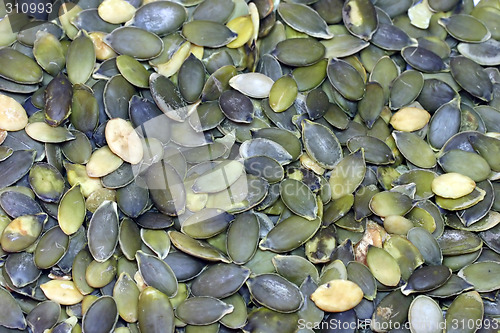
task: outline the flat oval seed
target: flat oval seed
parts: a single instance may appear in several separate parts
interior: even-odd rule
[[[67,51],[66,60],[66,65],[69,81],[74,84],[84,84],[89,78],[93,71],[96,60],[96,55],[93,42],[85,33],[81,32],[79,36],[72,41]]]
[[[337,138],[329,128],[321,124],[306,120],[302,122],[302,136],[305,148],[309,156],[322,167],[331,169],[339,162],[343,155],[340,144]]]
[[[130,123],[120,118],[110,119],[106,124],[105,134],[106,136],[106,141],[110,150],[117,155],[123,160],[132,164],[137,164],[143,159],[143,147],[139,137]]]
[[[204,239],[212,237],[220,233],[225,230],[229,224],[234,218],[234,216],[219,209],[209,208],[205,208],[193,214],[182,223],[181,231],[191,237],[198,239]]]
[[[292,66],[305,66],[314,64],[324,57],[325,53],[325,46],[313,39],[309,38],[305,39],[301,38],[293,38],[281,41],[277,43],[275,48],[271,54],[275,56],[278,60],[284,64]]]
[[[479,20],[472,16],[463,14],[456,14],[458,15],[453,15],[447,18],[442,18],[438,21],[446,30],[452,37],[458,40],[465,42],[474,42],[478,43],[483,42],[487,40],[491,37],[491,34],[487,27]]]
[[[411,133],[398,131],[394,131],[392,134],[395,140],[398,149],[405,158],[413,164],[419,167],[424,168],[433,168],[436,164],[436,158],[433,152],[426,142],[415,134]]]
[[[175,31],[183,24],[187,17],[186,9],[178,3],[166,1],[157,1],[143,4],[135,13],[133,21],[133,25],[161,36],[166,35]]]
[[[496,40],[492,38],[482,43],[462,43],[458,44],[457,49],[462,55],[472,60],[480,65],[487,66],[496,66],[500,64],[500,42]]]
[[[331,173],[329,181],[331,191],[332,199],[337,200],[347,195],[352,194],[364,179],[366,171],[366,167],[363,150],[361,149],[343,158],[340,162],[337,163]]]
[[[56,280],[52,280],[40,285],[40,287],[47,298],[59,304],[64,305],[72,305],[80,303],[84,297],[78,290],[75,285],[72,281]]]
[[[106,115],[110,118],[121,118],[126,119],[128,116],[129,101],[136,92],[134,86],[127,81],[123,76],[118,74],[114,76],[109,80],[107,82],[104,89],[104,95],[103,95],[105,111]]]
[[[0,76],[4,78],[18,83],[29,84],[34,84],[38,83],[42,80],[43,72],[42,70],[34,60],[18,51],[9,47],[5,47],[0,50]]]
[[[416,131],[421,129],[430,121],[431,115],[425,110],[419,108],[413,107],[406,107],[399,110],[391,116],[390,124],[398,131],[411,132]]]
[[[94,260],[91,261],[86,268],[85,273],[85,280],[88,285],[93,288],[102,288],[109,284],[116,277],[117,265],[117,260],[113,257],[103,262],[98,262]]]
[[[334,58],[330,60],[327,69],[327,74],[330,82],[341,95],[347,99],[354,101],[359,100],[365,95],[365,85],[363,79],[357,70],[350,64],[344,60]]]
[[[149,88],[149,80],[150,72],[138,61],[132,57],[127,55],[121,55],[116,58],[116,63],[117,67],[124,78],[136,87],[145,88]]]
[[[46,143],[59,143],[69,141],[75,139],[75,137],[70,131],[63,127],[54,127],[50,126],[44,122],[35,122],[27,125],[25,129],[28,135],[35,140]]]
[[[0,239],[2,249],[8,252],[18,252],[24,250],[35,242],[42,231],[43,226],[47,219],[47,214],[38,214],[36,215],[29,215],[21,216],[11,221],[4,229]]]
[[[318,208],[316,197],[306,184],[297,180],[287,178],[280,183],[280,193],[283,201],[290,210],[296,214],[308,220],[314,220],[317,218]]]
[[[391,109],[398,109],[413,102],[420,94],[423,88],[424,84],[424,78],[421,72],[411,70],[407,70],[399,75],[393,83],[390,94],[390,105]]]
[[[388,216],[395,215],[399,215],[404,216],[412,207],[412,202],[411,198],[404,194],[397,192],[391,192],[386,191],[375,194],[370,201],[369,205],[371,210],[376,214],[383,217]]]
[[[424,295],[418,295],[412,302],[408,314],[408,320],[412,331],[414,332],[437,333],[442,332],[442,328],[444,325],[444,320],[441,308],[432,298]]]
[[[449,307],[446,313],[445,319],[446,325],[446,333],[457,332],[467,333],[476,331],[479,327],[478,323],[480,323],[484,313],[484,307],[482,299],[477,291],[470,291],[457,296]],[[471,322],[470,326],[456,328],[452,327],[451,322]],[[463,310],[467,308],[467,312]]]
[[[146,284],[153,287],[166,294],[167,296],[172,297],[177,294],[178,286],[175,275],[171,268],[163,261],[154,256],[146,254],[139,250],[136,254],[136,259],[139,267],[139,271]]]
[[[230,225],[227,232],[226,246],[228,255],[236,264],[243,264],[249,261],[255,253],[258,246],[260,226],[256,216],[252,214],[239,214]]]
[[[449,198],[456,199],[464,196],[472,192],[476,186],[476,184],[473,180],[468,177],[458,173],[449,173],[436,177],[432,182],[432,190],[435,194],[445,198]]]
[[[61,308],[59,304],[55,302],[51,301],[45,301],[40,303],[35,307],[27,314],[26,319],[28,325],[33,332],[42,332],[46,330],[50,329],[56,325],[61,314]]]
[[[41,274],[41,272],[36,266],[33,259],[33,255],[29,253],[25,252],[19,253],[11,253],[5,261],[4,270],[10,280],[15,287],[21,288],[29,284],[34,282],[38,279]]]
[[[298,90],[298,86],[294,78],[288,75],[284,76],[275,81],[275,82],[271,88],[269,95],[269,104],[273,111],[278,112],[282,112],[286,110],[291,106],[292,106],[297,96]]]
[[[139,60],[148,60],[159,55],[163,49],[163,42],[157,35],[137,27],[121,27],[114,30],[104,38],[104,42],[113,48],[117,53],[131,56]]]
[[[485,70],[479,65],[472,60],[462,56],[458,56],[456,57],[452,57],[450,61],[450,67],[451,73],[458,84],[472,95],[487,102],[491,100],[492,96],[492,84]]]
[[[318,287],[318,288],[310,297],[319,308],[328,312],[342,312],[350,310],[360,303],[363,297],[363,291],[356,283],[346,280],[337,280],[339,279],[330,281],[329,282]]]
[[[427,73],[432,73],[444,71],[446,68],[446,66],[442,59],[435,53],[422,47],[408,46],[402,50],[401,54],[405,61],[414,68],[420,71]]]
[[[347,146],[349,151],[354,152],[359,150],[363,147],[364,157],[367,162],[375,164],[390,164],[394,162],[395,158],[393,153],[391,149],[386,143],[381,140],[371,136],[358,136],[350,138],[347,142]]]
[[[68,118],[70,114],[73,91],[71,82],[64,74],[60,73],[50,81],[45,90],[45,106],[44,110],[45,116],[45,121],[52,126],[59,126],[64,120]]]
[[[213,297],[204,296],[202,297],[193,297],[189,298],[182,303],[178,305],[175,311],[175,315],[184,322],[191,325],[208,325],[218,321],[227,314],[232,312],[234,308],[233,306],[225,303]]]
[[[282,221],[274,227],[260,243],[260,248],[264,250],[268,249],[277,253],[282,253],[292,251],[312,238],[319,228],[321,224],[320,219],[310,221],[304,218],[297,216],[292,216]]]
[[[458,276],[464,279],[469,283],[473,285],[475,290],[479,292],[489,292],[500,288],[498,285],[499,283],[497,277],[500,270],[500,264],[496,262],[485,261],[483,262],[477,262],[465,267],[459,271]]]
[[[236,39],[237,35],[227,27],[220,23],[206,20],[194,20],[183,25],[182,32],[183,36],[190,42],[197,45],[206,47],[215,48],[224,46]]]
[[[23,314],[20,307],[16,301],[13,297],[8,291],[3,288],[0,288],[0,304],[3,310],[0,315],[0,325],[9,329],[9,328],[15,330],[15,329],[24,330],[27,324]]]
[[[259,138],[248,140],[242,143],[240,147],[240,154],[244,159],[256,156],[266,156],[272,158],[278,162],[283,165],[290,163],[292,160],[292,156],[283,146],[276,142],[270,139],[258,137]]]
[[[386,251],[378,247],[370,246],[366,258],[368,267],[369,267],[374,277],[381,283],[388,286],[396,286],[399,284],[401,277],[401,272],[399,267],[397,263],[393,257]]]
[[[205,82],[205,67],[202,62],[192,54],[190,54],[183,63],[179,70],[178,75],[178,81],[179,91],[186,101],[190,102],[194,102],[200,98]]]
[[[434,114],[429,123],[429,128],[428,139],[431,146],[436,150],[442,148],[447,141],[454,135],[457,134],[460,128],[461,120],[461,111],[459,105],[459,101],[455,99],[441,106]]]
[[[363,292],[365,298],[369,300],[373,300],[376,296],[377,290],[376,280],[370,270],[364,265],[356,261],[348,262],[347,268],[348,280],[353,282],[360,287]]]
[[[233,90],[229,90],[221,94],[219,101],[219,105],[222,111],[228,119],[235,122],[242,123],[252,123],[254,116],[254,108],[251,99],[238,91]]]
[[[369,0],[350,0],[345,2],[342,11],[342,15],[343,21],[347,29],[354,35],[365,40],[370,40],[378,27],[378,20],[376,11],[374,6]]]
[[[139,297],[138,310],[138,325],[142,333],[143,332],[158,332],[173,333],[175,328],[175,321],[174,312],[169,297],[152,287],[146,287],[141,293]]]
[[[272,260],[278,274],[285,278],[289,281],[299,286],[309,277],[315,281],[319,281],[319,275],[317,270],[315,266],[305,258],[300,256],[294,255],[276,255]]]
[[[298,31],[303,32],[310,36],[319,38],[328,39],[332,38],[333,36],[328,30],[327,24],[315,10],[305,5],[296,3],[280,3],[278,7],[278,12],[280,16],[287,25]]]
[[[233,264],[229,264],[219,263],[221,264],[216,264],[208,268],[193,280],[191,287],[191,293],[195,296],[209,296],[221,299],[232,295],[238,291],[250,275],[250,270],[246,268]]]
[[[58,209],[58,219],[59,225],[61,229],[65,234],[70,235],[74,234],[80,227],[83,223],[85,219],[86,214],[85,201],[80,189],[80,185],[76,185],[66,192],[62,198],[59,204]]]
[[[118,319],[118,312],[115,300],[109,296],[102,296],[92,303],[85,313],[82,320],[82,329],[87,333],[108,332],[112,332]]]
[[[38,242],[34,254],[34,258],[36,266],[42,269],[46,269],[50,268],[59,262],[67,251],[69,244],[70,240],[68,236],[62,232],[62,230],[57,226],[50,229],[44,233]]]
[[[426,229],[420,227],[416,227],[409,230],[407,234],[408,240],[416,247],[422,255],[425,261],[429,265],[440,265],[443,259],[440,247],[436,240]]]
[[[439,238],[437,240],[442,251],[443,255],[453,256],[454,255],[466,254],[474,252],[481,248],[482,244],[482,240],[477,235],[473,233],[468,231],[458,230],[445,230],[442,236]]]
[[[265,75],[260,73],[245,73],[236,75],[230,78],[229,84],[232,88],[237,90],[246,95],[253,98],[268,98],[271,88],[274,83],[272,79]]]
[[[127,273],[121,273],[113,289],[113,297],[116,303],[117,309],[119,314],[121,318],[127,322],[136,322],[138,318],[138,305],[140,292],[137,286]]]
[[[163,230],[155,230],[141,229],[141,239],[159,258],[163,260],[168,254],[171,246],[170,242],[170,238],[169,238],[167,233]]]
[[[276,274],[261,274],[247,280],[247,285],[251,294],[256,301],[270,309],[283,313],[291,313],[297,311],[302,305],[304,300],[303,296],[298,287],[288,281],[284,278]]]
[[[8,131],[15,131],[22,130],[28,123],[28,117],[24,108],[17,101],[10,97],[2,94],[0,94],[0,129]]]
[[[243,329],[250,332],[254,331],[261,332],[287,333],[296,330],[298,325],[299,317],[296,313],[290,314],[285,314],[270,310],[264,307],[260,307],[250,312],[248,316],[248,322]]]
[[[437,288],[445,284],[452,274],[451,269],[443,265],[438,266],[425,266],[415,270],[408,280],[407,284],[401,288],[403,294],[408,295],[412,293],[419,292],[424,292],[432,290]]]
[[[117,204],[111,201],[104,201],[93,214],[88,226],[88,235],[89,249],[94,259],[99,262],[104,262],[112,257],[114,251],[117,245],[118,241],[119,223],[118,219]]]
[[[123,164],[123,160],[111,151],[108,146],[104,146],[94,151],[91,156],[86,166],[86,171],[89,177],[99,178],[107,175],[119,168]]]
[[[168,234],[170,238],[173,245],[178,249],[190,255],[203,259],[210,261],[219,261],[228,263],[229,261],[225,255],[217,249],[206,242],[199,241],[192,238],[179,232],[175,231],[169,231]]]
[[[119,24],[124,23],[128,21],[133,17],[136,10],[134,6],[128,2],[123,0],[104,0],[98,7],[98,13],[101,18],[105,21],[114,24]]]
[[[390,329],[392,330],[402,326],[407,319],[408,311],[413,298],[403,295],[399,289],[398,289],[391,292],[380,301],[374,311],[371,323],[371,330],[378,332]],[[386,309],[393,309],[397,307],[398,311],[386,311]]]

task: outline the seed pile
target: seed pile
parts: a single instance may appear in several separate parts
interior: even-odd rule
[[[426,0],[289,0],[285,1],[245,0],[84,0],[55,5],[47,21],[0,9],[0,162],[0,332],[67,333],[269,332],[282,333],[332,332],[341,327],[344,332],[496,332],[500,327],[500,165],[500,1],[492,0]]]

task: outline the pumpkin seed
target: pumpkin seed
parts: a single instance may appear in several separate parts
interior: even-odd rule
[[[208,325],[216,322],[226,315],[234,311],[234,306],[212,297],[207,296],[192,297],[179,304],[175,310],[175,315],[184,322],[191,325]]]
[[[157,331],[164,330],[167,332],[174,332],[175,319],[173,309],[168,297],[163,293],[152,287],[147,287],[139,294],[138,311],[138,325],[141,331]]]
[[[342,15],[343,21],[347,29],[354,35],[365,40],[370,40],[378,27],[378,20],[376,11],[374,6],[371,2],[363,0],[350,0],[345,2],[342,11]]]

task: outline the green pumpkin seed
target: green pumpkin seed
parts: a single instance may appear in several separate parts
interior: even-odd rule
[[[50,33],[46,31],[41,30],[36,33],[36,38],[34,42],[33,51],[34,56],[38,64],[46,71],[53,76],[57,75],[64,67],[66,63],[65,53],[62,45],[57,37]]]
[[[83,223],[85,219],[86,214],[85,203],[84,198],[81,192],[79,185],[76,185],[66,192],[62,198],[59,204],[58,211],[58,221],[62,231],[68,235],[71,235],[77,231]]]
[[[462,278],[474,286],[474,289],[479,292],[488,292],[497,289],[497,285],[498,283],[495,278],[491,277],[495,276],[500,266],[497,262],[483,261],[485,262],[478,262],[462,268],[458,274],[458,276]]]
[[[221,263],[209,267],[194,279],[191,285],[191,293],[195,296],[209,296],[221,299],[235,294],[246,281],[250,274],[250,270],[234,264],[227,264]]]
[[[473,61],[463,56],[452,57],[450,64],[451,73],[458,84],[467,91],[474,96],[485,101],[490,101],[492,97],[492,85],[484,69],[479,65]]]
[[[351,281],[358,285],[362,290],[365,298],[369,300],[373,300],[375,298],[377,291],[376,281],[370,270],[364,265],[357,262],[353,261],[349,262],[346,268],[347,270],[347,278]]]
[[[69,117],[71,109],[71,103],[73,92],[71,83],[64,74],[60,73],[47,85],[45,92],[45,106],[44,110],[45,116],[45,121],[52,126],[59,126],[63,121]]]
[[[411,198],[404,194],[396,192],[390,192],[386,191],[375,194],[370,201],[370,208],[375,214],[380,216],[401,215],[405,215],[412,207]]]
[[[24,330],[27,324],[24,316],[22,312],[20,307],[14,298],[6,289],[0,288],[0,302],[3,307],[2,315],[0,317],[0,324],[4,327],[14,329]]]
[[[43,71],[34,60],[23,54],[9,47],[3,47],[0,52],[0,76],[6,79],[23,84],[36,84],[42,81],[42,77]]]
[[[445,318],[446,328],[446,332],[474,332],[478,329],[477,320],[479,321],[483,318],[484,310],[483,302],[478,292],[474,291],[469,291],[456,297],[447,310]],[[471,327],[462,327],[456,328],[451,325],[451,321],[458,322],[471,322]],[[462,309],[468,308],[466,312]]]
[[[126,119],[128,114],[129,101],[135,93],[135,88],[121,75],[115,75],[107,82],[104,91],[104,96],[103,96],[106,115],[111,119],[116,118],[121,118]]]
[[[275,267],[278,274],[285,278],[289,281],[299,286],[309,277],[314,281],[319,281],[319,275],[317,270],[315,266],[305,258],[299,256],[293,255],[288,256],[280,255],[276,255],[272,260],[273,264]]]
[[[228,256],[237,264],[242,264],[247,262],[252,258],[256,251],[258,244],[260,227],[256,216],[252,214],[239,214],[230,225],[227,232],[227,239],[226,244]]]
[[[308,220],[315,220],[317,217],[318,208],[316,198],[310,189],[303,182],[293,179],[286,179],[280,183],[280,193],[285,204],[292,212]]]
[[[488,40],[481,43],[461,43],[456,47],[462,55],[472,60],[480,65],[487,66],[495,66],[500,64],[500,60],[498,56],[498,51],[500,48],[500,43],[492,38]]]
[[[186,9],[180,4],[172,2],[160,2],[156,3],[153,2],[147,3],[136,10],[133,20],[133,25],[160,36],[169,34],[177,30],[185,21],[187,17]],[[168,20],[164,20],[166,16],[172,18]]]
[[[419,167],[424,168],[433,168],[436,164],[436,158],[434,154],[428,145],[420,138],[416,134],[396,131],[391,134],[395,140],[398,149],[405,158],[412,163]]]
[[[31,187],[38,198],[47,202],[58,202],[64,193],[64,179],[57,169],[51,165],[46,163],[36,163],[29,172],[29,182]]]
[[[36,122],[27,125],[25,129],[27,134],[32,138],[38,141],[48,143],[57,143],[69,141],[75,139],[74,135],[64,127],[52,127],[43,122]]]
[[[97,299],[87,310],[84,315],[82,321],[82,329],[86,332],[96,332],[103,331],[108,332],[113,330],[118,319],[118,312],[116,303],[113,297],[107,296],[102,296]]]
[[[271,54],[275,56],[279,61],[286,65],[295,66],[306,66],[315,64],[323,58],[325,54],[325,47],[320,43],[312,39],[294,38],[283,40],[277,43],[275,48]]]
[[[149,203],[149,195],[147,189],[140,185],[135,181],[123,187],[119,188],[116,192],[116,202],[120,210],[126,215],[130,217],[135,218],[139,216],[143,211]]]
[[[115,301],[118,312],[121,318],[127,322],[136,322],[138,317],[138,305],[140,292],[135,283],[130,277],[127,273],[121,273],[114,287],[113,292],[113,297]]]
[[[71,108],[71,113],[69,118],[71,122],[75,127],[78,130],[85,133],[90,133],[94,131],[98,124],[99,112],[99,103],[90,90],[77,85],[74,87],[73,98]]]
[[[108,201],[104,201],[94,213],[89,223],[88,230],[89,250],[95,260],[99,262],[103,262],[111,258],[118,242],[119,223],[118,218],[117,206],[115,202]]]
[[[409,230],[407,236],[408,240],[418,249],[427,264],[432,265],[440,265],[443,259],[441,250],[436,240],[428,231],[423,228],[416,227]]]
[[[141,236],[141,240],[161,259],[165,259],[169,252],[170,248],[170,240],[167,233],[162,230],[155,230],[141,229],[140,232]]]
[[[164,331],[169,333],[174,332],[175,319],[172,306],[167,295],[166,295],[152,287],[147,287],[140,293],[138,305],[138,317],[139,327],[142,332],[147,332],[151,331],[153,332]]]
[[[121,55],[116,58],[116,64],[118,69],[125,79],[135,86],[142,88],[149,88],[149,76],[150,74],[147,70],[142,64],[132,57],[128,55]]]
[[[290,251],[298,247],[308,241],[316,232],[319,228],[321,221],[318,219],[311,221],[298,216],[292,216],[284,220],[274,227],[260,243],[260,248],[264,250],[268,249],[278,253],[282,253]],[[296,230],[302,230],[299,234]]]
[[[264,307],[260,307],[250,312],[248,316],[248,322],[243,329],[246,332],[259,331],[269,333],[273,332],[276,333],[286,333],[297,329],[299,317],[296,313],[287,314],[274,311]]]
[[[191,102],[195,102],[201,95],[202,90],[205,83],[205,68],[202,61],[198,59],[192,54],[184,61],[184,62],[180,68],[178,74],[178,79],[179,91],[186,101]]]
[[[438,55],[431,51],[420,47],[410,46],[403,49],[401,53],[406,62],[416,69],[423,72],[428,73],[434,73],[443,71],[447,68],[443,61]]]
[[[347,99],[355,101],[362,99],[365,93],[365,85],[363,79],[357,70],[352,65],[345,61],[340,59],[331,59],[327,68],[327,74],[330,82],[341,95]]]
[[[102,262],[98,262],[94,260],[90,262],[85,272],[85,279],[89,286],[96,288],[102,288],[110,283],[115,278],[117,269],[117,263],[115,258],[112,257],[106,261]]]
[[[34,254],[34,259],[36,266],[42,269],[47,269],[53,266],[59,262],[67,251],[70,239],[60,228],[56,226],[50,229],[42,235],[36,246]]]
[[[35,265],[32,254],[25,252],[19,253],[12,253],[6,258],[4,268],[6,273],[14,286],[18,288],[24,287],[31,283],[35,282],[41,274],[41,272]]]
[[[121,27],[114,30],[104,38],[104,42],[110,46],[119,54],[127,55],[135,58],[138,60],[148,60],[159,55],[163,49],[163,42],[157,35],[137,27]],[[133,42],[141,40],[140,43]]]
[[[410,37],[406,34],[406,32],[396,26],[391,24],[387,24],[380,22],[377,29],[373,35],[372,34],[371,43],[385,50],[392,51],[399,51],[405,47],[411,45],[412,41]]]
[[[229,224],[234,218],[234,216],[218,209],[203,209],[195,213],[184,221],[183,220],[181,231],[187,235],[196,239],[206,239],[214,236],[226,230]]]
[[[401,278],[401,272],[399,267],[395,259],[386,251],[382,249],[372,246],[370,246],[366,258],[368,267],[372,273],[375,278],[381,283],[388,286],[394,286],[398,285]]]
[[[354,35],[365,40],[370,40],[378,27],[378,20],[375,8],[370,1],[362,0],[349,0],[343,5],[342,15],[343,21],[347,29]]]
[[[71,24],[80,30],[91,32],[101,32],[110,33],[115,29],[119,27],[119,25],[110,23],[103,20],[99,15],[97,8],[89,8],[81,11],[82,8],[78,6],[70,9],[65,15],[67,15],[67,19],[69,24]],[[64,8],[64,13],[68,9]],[[74,34],[76,38],[77,34]]]
[[[256,301],[270,309],[276,311],[283,313],[289,313],[297,311],[302,306],[304,299],[302,294],[299,288],[282,277],[276,274],[261,274],[247,280],[247,285],[251,294]]]
[[[315,10],[303,4],[285,3],[281,3],[278,7],[278,13],[285,23],[297,31],[303,32],[313,37],[328,39],[334,37],[328,30],[327,24]]]
[[[445,284],[438,288],[431,291],[427,292],[427,295],[440,298],[447,297],[455,296],[463,292],[469,291],[475,287],[468,283],[463,279],[454,274],[452,275]]]
[[[226,256],[221,252],[207,243],[199,240],[196,240],[190,237],[179,232],[173,231],[169,231],[168,234],[170,238],[173,245],[178,249],[190,255],[210,261],[214,261],[229,262]]]
[[[93,71],[96,59],[95,49],[91,39],[86,34],[82,33],[73,40],[68,49],[66,57],[66,65],[69,81],[74,84],[84,84],[90,77]]]
[[[61,308],[59,304],[55,302],[51,301],[45,301],[40,303],[27,314],[26,319],[27,324],[33,332],[38,332],[43,331],[47,329],[50,329],[56,325],[61,314]]]
[[[426,266],[416,270],[410,277],[407,284],[402,287],[402,293],[406,295],[417,292],[424,292],[436,289],[445,284],[452,275],[451,271],[448,267],[440,265],[442,266]]]
[[[191,325],[208,325],[216,322],[229,313],[233,312],[234,307],[231,305],[212,297],[205,296],[201,297],[192,297],[179,304],[175,310],[175,315],[184,322]]]
[[[205,20],[194,20],[183,25],[182,32],[183,36],[189,41],[194,44],[201,46],[215,48],[224,46],[236,39],[237,35],[221,23]]]
[[[269,104],[273,111],[278,112],[282,112],[288,109],[294,102],[297,96],[298,90],[298,86],[296,82],[293,77],[289,76],[283,76],[275,82],[271,88],[269,95]]]
[[[446,30],[452,37],[463,42],[474,42],[478,43],[483,42],[487,40],[491,37],[491,34],[487,27],[479,20],[472,16],[463,14],[459,14],[457,15],[453,15],[447,18],[442,18],[438,21]],[[465,30],[464,27],[468,27]]]
[[[175,275],[171,268],[166,263],[154,256],[146,254],[139,250],[136,254],[136,259],[138,263],[140,273],[143,279],[146,284],[153,287],[166,294],[167,296],[172,297],[177,294],[178,286]]]
[[[408,312],[413,298],[403,295],[399,289],[390,293],[382,299],[375,309],[370,328],[376,332],[382,332],[388,329],[394,329],[401,326],[407,319]],[[399,311],[393,311],[396,307]]]
[[[411,103],[418,97],[423,88],[424,84],[424,77],[419,71],[409,70],[402,73],[397,77],[393,83],[390,94],[390,105],[391,109],[398,109]]]
[[[481,248],[482,244],[481,240],[478,236],[471,232],[459,230],[446,230],[441,237],[437,239],[437,240],[442,251],[443,255],[455,255],[466,254],[474,252]]]
[[[233,312],[230,313],[221,318],[220,323],[229,328],[235,329],[242,328],[246,324],[247,320],[247,316],[246,303],[243,297],[239,294],[235,294],[231,296],[223,299],[222,301],[227,304],[233,306]]]
[[[302,123],[302,135],[305,148],[310,157],[322,167],[331,169],[337,164],[342,157],[342,153],[339,142],[335,135],[326,126],[307,120]]]
[[[485,198],[486,192],[482,188],[475,187],[472,192],[459,198],[455,199],[446,198],[438,196],[436,196],[436,204],[441,208],[449,210],[456,211],[466,209],[473,206]]]

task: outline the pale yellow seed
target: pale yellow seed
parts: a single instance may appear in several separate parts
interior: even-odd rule
[[[319,309],[329,312],[343,312],[352,309],[360,303],[363,298],[363,292],[357,284],[348,280],[336,279],[338,280],[332,280],[327,283],[320,286],[315,291],[310,297]]]
[[[62,305],[72,305],[80,303],[84,297],[78,290],[75,285],[73,281],[53,280],[48,282],[41,285],[40,286],[45,295],[48,299],[53,301]]]
[[[108,121],[106,125],[105,132],[106,141],[111,151],[124,160],[132,164],[137,164],[143,159],[143,146],[139,136],[130,123],[123,119],[119,118],[115,118]]]
[[[476,187],[476,183],[470,178],[466,176],[459,173],[447,173],[434,178],[431,184],[432,192],[441,197],[455,199],[459,198],[471,193],[474,189]]]
[[[253,32],[253,24],[250,15],[243,16],[237,17],[232,20],[228,22],[226,26],[233,31],[237,33],[238,37],[227,45],[228,48],[236,48],[240,47],[244,45],[252,38]]]
[[[112,58],[116,57],[117,55],[115,51],[102,40],[106,37],[106,33],[100,32],[93,32],[89,34],[89,36],[92,41],[93,42],[97,60],[103,61]]]
[[[98,6],[98,13],[101,18],[105,21],[114,24],[119,24],[124,23],[132,19],[136,10],[131,4],[124,0],[105,0]]]
[[[94,151],[91,156],[86,166],[86,172],[89,177],[98,178],[103,177],[116,170],[123,164],[123,160],[117,155],[112,152],[108,146],[104,146]]]
[[[408,132],[412,132],[421,129],[430,121],[431,115],[425,110],[419,108],[411,107],[405,107],[396,112],[391,118],[390,123],[396,130]]]
[[[186,42],[179,47],[179,48],[172,56],[167,62],[154,66],[156,72],[164,76],[169,77],[177,73],[181,66],[189,55],[191,51],[191,43]]]
[[[27,125],[28,121],[28,117],[26,112],[22,105],[12,98],[6,95],[0,94],[0,129],[7,131],[16,131],[21,130]]]

